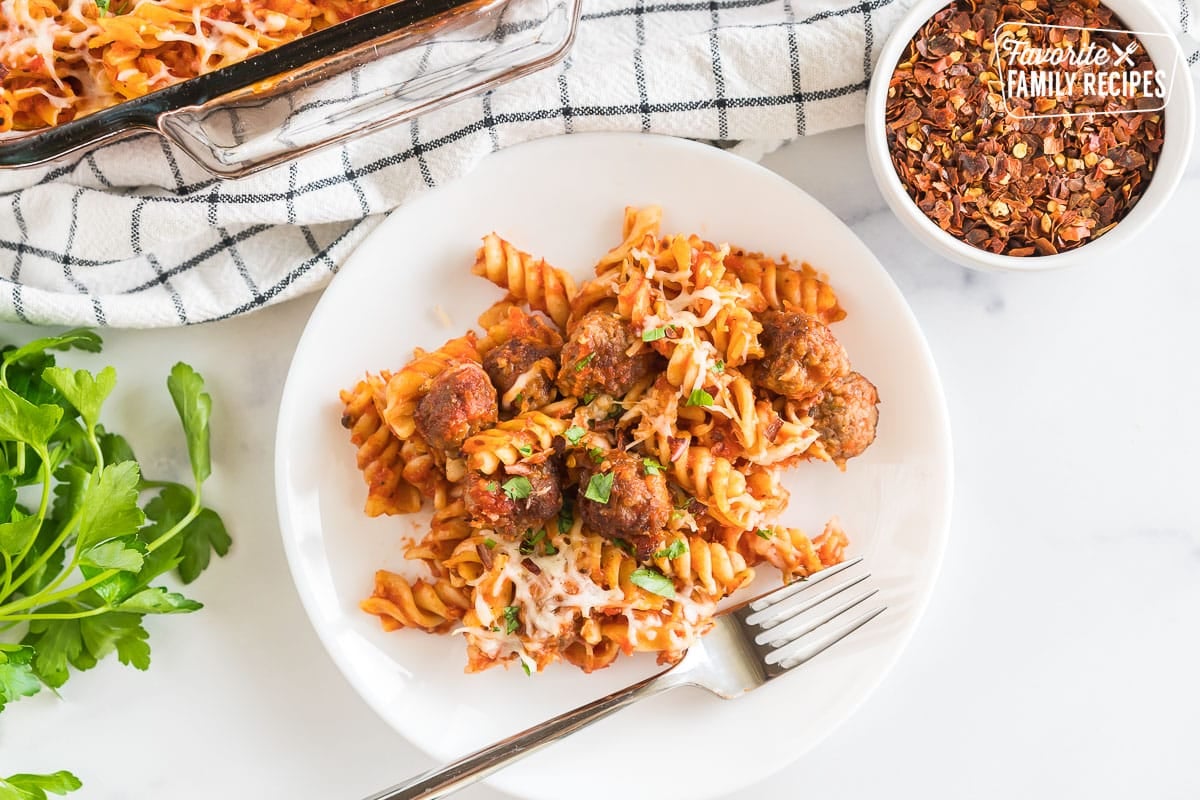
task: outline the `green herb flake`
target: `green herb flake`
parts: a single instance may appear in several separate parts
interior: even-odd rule
[[[523,476],[519,476],[508,479],[502,486],[504,492],[512,501],[528,498],[532,492],[532,485],[529,479]]]
[[[497,546],[497,542],[493,538],[489,537],[485,539],[484,544],[488,549],[493,549]]]
[[[506,635],[511,635],[516,632],[519,627],[519,606],[506,606],[504,609],[505,631]]]
[[[577,446],[586,434],[587,430],[579,426],[573,425],[564,432],[564,438],[573,446]]]
[[[528,445],[519,445],[517,448],[518,452],[523,456],[527,457],[531,456],[533,452],[533,448]]]
[[[666,326],[661,326],[643,332],[641,337],[643,342],[653,342],[665,338],[666,334]]]
[[[495,481],[489,481],[486,485],[487,491],[493,493],[497,491],[500,485]]]
[[[532,672],[528,662],[521,658],[521,665],[524,672],[527,676],[531,676]]]
[[[96,5],[102,17],[108,12],[109,8],[109,0],[95,0]]]
[[[685,405],[692,406],[707,407],[712,405],[714,400],[713,396],[703,389],[695,389],[690,394]]]
[[[574,523],[574,517],[570,506],[564,505],[559,514],[557,524],[558,532],[564,535],[570,531]]]
[[[759,528],[755,533],[761,538],[766,539],[770,539],[773,535],[773,531],[769,529],[765,528]]]
[[[588,366],[593,360],[595,356],[595,353],[589,353],[589,354],[580,359],[575,363],[574,368],[575,372],[580,372]]]
[[[655,475],[659,474],[664,470],[664,466],[654,458],[650,457],[645,457],[642,459],[643,469],[647,475]]]
[[[641,567],[631,572],[630,579],[633,584],[651,593],[670,599],[675,597],[675,588],[673,582],[656,569]]]
[[[715,361],[713,367],[713,371],[719,373],[723,373],[725,369],[725,363],[723,359],[719,359]]]
[[[582,402],[586,405],[592,403],[597,396],[595,392],[586,392],[582,398]]]
[[[615,475],[614,473],[596,473],[590,477],[585,493],[585,498],[600,503],[605,504],[609,503],[612,486]]]
[[[552,542],[548,537],[544,543],[544,553],[549,556],[555,555],[559,552],[558,549]]]
[[[654,558],[661,558],[674,559],[679,557],[688,552],[688,547],[685,539],[679,538],[673,541],[666,547],[654,553]]]

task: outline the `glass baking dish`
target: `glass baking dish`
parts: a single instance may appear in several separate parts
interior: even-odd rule
[[[217,176],[241,177],[328,145],[396,123],[544,67],[562,59],[574,38],[581,0],[400,0],[394,3],[301,38],[238,63],[55,127],[0,135],[0,169],[28,167],[87,150],[130,134],[150,130],[160,133]]]

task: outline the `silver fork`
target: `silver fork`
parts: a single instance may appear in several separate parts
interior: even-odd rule
[[[364,800],[437,800],[466,787],[504,767],[643,698],[686,685],[701,687],[725,699],[732,699],[757,688],[815,657],[883,612],[884,606],[875,607],[826,630],[824,626],[873,597],[879,590],[869,590],[837,604],[827,602],[871,576],[853,577],[813,595],[810,590],[817,584],[861,562],[861,558],[834,566],[734,607],[715,617],[715,627],[691,646],[682,660],[660,673],[475,752],[451,764],[425,772],[403,783],[370,796]],[[798,619],[802,614],[822,608],[812,619]]]

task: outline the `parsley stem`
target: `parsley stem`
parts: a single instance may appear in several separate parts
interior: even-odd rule
[[[48,452],[44,449],[39,449],[38,453],[41,458],[41,468],[43,483],[41,497],[37,517],[37,527],[14,561],[9,561],[6,554],[7,569],[4,586],[0,593],[0,601],[7,597],[19,587],[30,571],[26,572],[19,581],[13,582],[11,572],[14,565],[19,565],[25,559],[36,542],[42,528],[48,507],[50,491],[51,475]]]
[[[26,622],[44,620],[71,620],[94,616],[116,610],[112,606],[105,605],[77,612],[42,613],[38,612],[27,614],[9,615],[5,619],[12,622]]]
[[[65,589],[47,594],[45,591],[9,603],[0,607],[0,618],[10,619],[13,611],[20,611],[34,606],[47,605],[63,600],[68,599],[101,583],[121,571],[117,569],[109,569],[79,583]],[[75,566],[73,561],[71,567]]]
[[[0,593],[0,601],[5,600],[10,594],[18,589],[35,573],[46,564],[53,554],[60,549],[74,528],[81,515],[81,506],[65,524],[49,547],[45,548],[41,555]],[[42,591],[51,591],[63,582],[71,573],[74,567],[73,561],[57,578],[45,587]],[[40,516],[44,519],[45,507],[40,510]]]
[[[95,435],[95,427],[90,425],[86,429],[87,437],[93,451],[95,457],[97,470],[102,471],[104,467],[104,460],[100,445]]]
[[[200,495],[200,486],[197,484],[192,504],[187,514],[182,518],[171,528],[147,545],[147,553],[151,553],[167,542],[194,520],[201,510]]]
[[[75,513],[60,530],[52,544],[13,582],[12,591],[19,589],[22,584],[47,562],[56,551],[60,549],[78,523],[82,509],[77,509]],[[58,576],[44,587],[41,591],[52,591],[64,582],[74,570],[75,564],[73,559],[70,564],[60,572]],[[10,592],[0,593],[0,601],[5,600]]]

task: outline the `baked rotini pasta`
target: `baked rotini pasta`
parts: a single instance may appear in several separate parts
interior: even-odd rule
[[[387,0],[253,0],[8,0],[0,5],[0,132],[51,127],[224,67],[387,4]]]
[[[710,627],[719,604],[754,580],[756,566],[767,563],[787,582],[841,561],[848,540],[835,518],[815,538],[777,521],[789,502],[782,471],[811,462],[831,462],[841,469],[875,440],[878,396],[872,383],[856,371],[829,327],[846,315],[827,278],[813,269],[685,235],[662,235],[660,208],[626,209],[620,244],[600,258],[590,279],[577,285],[568,272],[523,252],[493,233],[485,237],[472,269],[508,293],[479,316],[480,332],[469,331],[389,372],[372,373],[342,395],[344,415],[368,487],[367,514],[404,514],[432,504],[429,530],[404,550],[424,576],[380,570],[363,608],[385,627],[461,633],[467,645],[467,671],[518,662],[530,673],[562,660],[589,672],[609,665],[619,656],[646,650],[671,663]]]

